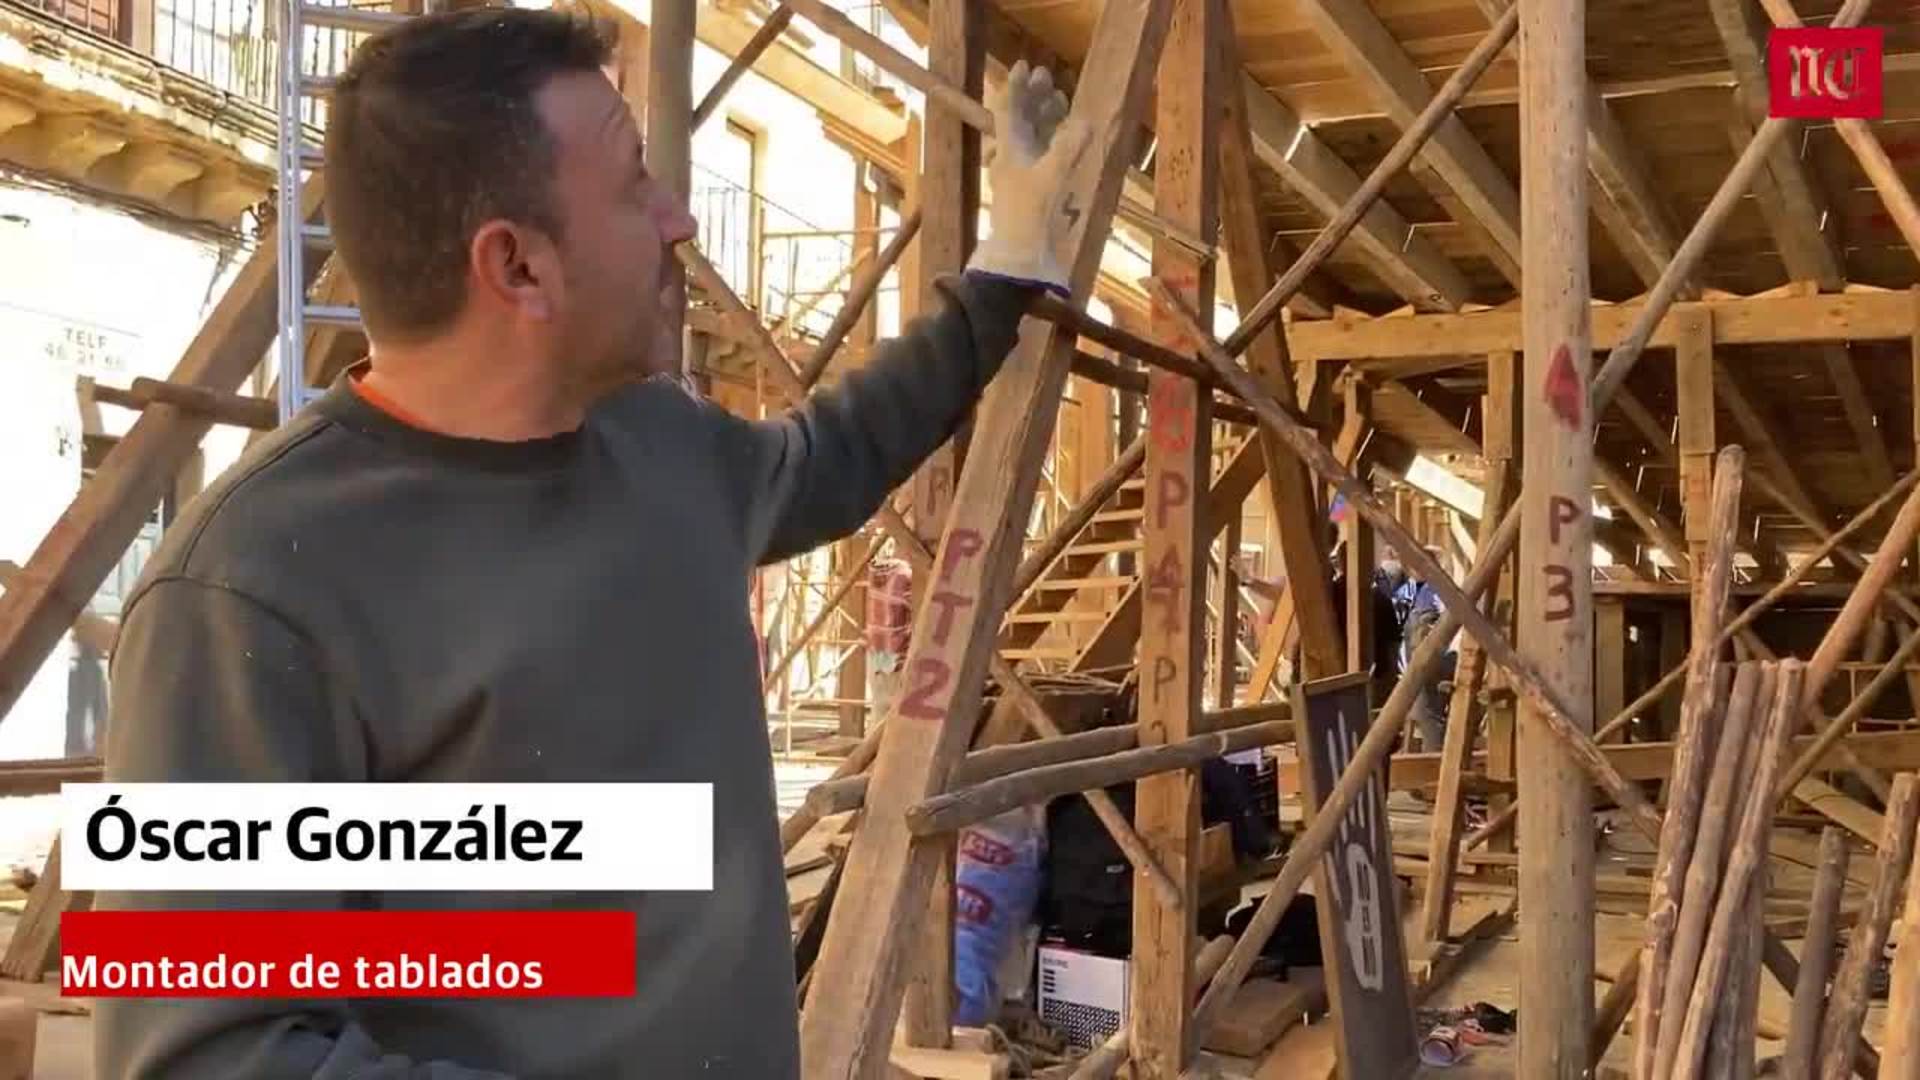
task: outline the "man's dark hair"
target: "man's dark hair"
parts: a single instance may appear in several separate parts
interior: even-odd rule
[[[556,75],[601,70],[612,55],[612,38],[605,28],[584,17],[554,11],[485,8],[422,16],[370,39],[355,51],[332,96],[325,138],[326,215],[336,248],[354,283],[365,323],[373,333],[415,340],[444,328],[463,307],[469,242],[480,224],[500,217],[559,235],[560,218],[551,193],[557,150],[535,107],[534,95]]]

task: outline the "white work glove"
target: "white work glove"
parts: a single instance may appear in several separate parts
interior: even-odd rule
[[[1067,243],[1072,225],[1084,208],[1066,206],[1069,178],[1090,143],[1090,130],[1083,117],[1070,118],[1067,95],[1054,88],[1051,73],[1045,68],[1030,69],[1024,60],[1017,61],[989,103],[995,122],[994,154],[988,167],[991,187],[990,234],[978,244],[967,266],[972,271],[1045,287],[1065,297],[1068,293]]]

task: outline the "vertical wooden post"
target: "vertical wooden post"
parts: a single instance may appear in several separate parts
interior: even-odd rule
[[[1591,492],[1593,415],[1588,389],[1591,369],[1587,232],[1587,215],[1584,0],[1537,0],[1522,7],[1521,121],[1525,447],[1527,482],[1523,492],[1519,637],[1549,683],[1586,712],[1571,718],[1583,730],[1592,730]],[[1593,1004],[1593,856],[1590,789],[1577,764],[1523,699],[1521,728],[1519,892],[1521,911],[1520,987],[1526,1006],[1520,1013],[1517,1074],[1537,1080],[1577,1080],[1585,1074]]]
[[[1716,448],[1712,311],[1703,305],[1682,305],[1670,317],[1676,335],[1675,368],[1680,464],[1680,485],[1684,530],[1691,567],[1690,604],[1695,610],[1691,620],[1698,625],[1706,575],[1703,564],[1707,544],[1711,538],[1710,507],[1714,453]],[[1601,709],[1600,716],[1612,715]]]
[[[692,116],[694,107],[691,69],[695,31],[697,0],[661,0],[653,6],[648,38],[647,103],[644,137],[648,171],[673,191],[684,206],[690,197]],[[668,304],[655,346],[667,351],[671,369],[680,370],[682,363],[683,304]],[[684,278],[673,274],[671,287],[685,292]]]
[[[1345,633],[1348,671],[1370,671],[1376,661],[1373,645],[1372,573],[1376,562],[1373,528],[1350,506],[1340,527],[1345,547]],[[1345,426],[1354,426],[1356,417],[1363,419],[1371,415],[1371,389],[1362,379],[1350,378],[1344,382]],[[1375,687],[1376,697],[1382,689]]]
[[[1148,374],[1145,514],[1142,558],[1143,604],[1139,651],[1139,721],[1141,746],[1180,740],[1197,733],[1204,677],[1208,538],[1202,496],[1211,481],[1211,396],[1189,378],[1154,368]],[[1196,933],[1197,842],[1200,829],[1198,770],[1183,770],[1142,779],[1137,785],[1135,823],[1154,856],[1180,886],[1183,900],[1177,908],[1161,902],[1142,875],[1135,878],[1128,1018],[1135,1076],[1143,1080],[1177,1080],[1193,1051],[1189,981]],[[1201,236],[1214,235],[1218,219],[1215,177],[1218,67],[1214,42],[1225,0],[1192,0],[1176,7],[1160,62],[1160,85],[1189,87],[1187,93],[1162,93],[1157,98],[1155,204],[1157,214]],[[1197,311],[1213,311],[1214,268],[1171,244],[1155,243],[1152,271]],[[1178,320],[1156,309],[1153,326],[1156,338],[1174,344],[1186,338]]]
[[[1234,704],[1238,658],[1239,579],[1235,569],[1242,541],[1243,525],[1243,512],[1237,508],[1229,521],[1222,541],[1223,549],[1222,570],[1216,583],[1219,634],[1216,646],[1213,701],[1216,708],[1227,708]]]
[[[917,313],[933,303],[931,285],[938,276],[962,270],[976,240],[980,187],[980,137],[952,110],[930,96],[921,138],[913,154],[914,196],[922,212],[922,224],[907,290],[915,295]],[[953,880],[956,836],[946,836],[934,881],[912,977],[903,1000],[902,1036],[910,1046],[940,1048],[950,1045],[953,996]],[[978,0],[932,0],[929,11],[929,69],[977,98],[981,94],[984,67],[983,17]],[[951,508],[968,435],[965,427],[923,464],[913,480],[914,529],[921,539],[936,550]],[[929,580],[916,583],[916,608],[935,585]]]
[[[1624,601],[1617,596],[1596,602],[1594,635],[1595,693],[1595,716],[1609,718],[1619,713],[1627,705],[1626,678],[1626,656],[1627,634]],[[1699,566],[1697,558],[1693,565]]]

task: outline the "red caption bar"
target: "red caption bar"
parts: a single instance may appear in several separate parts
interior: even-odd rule
[[[612,997],[632,995],[636,989],[636,915],[617,911],[417,911],[395,912],[289,911],[97,911],[61,915],[62,995],[98,997]]]

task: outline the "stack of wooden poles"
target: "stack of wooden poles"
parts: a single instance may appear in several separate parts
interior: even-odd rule
[[[1882,956],[1912,858],[1920,799],[1914,775],[1900,775],[1893,784],[1876,857],[1876,875],[1837,972],[1831,964],[1849,853],[1840,831],[1831,828],[1822,836],[1819,867],[1798,968],[1764,923],[1767,866],[1782,758],[1801,706],[1805,667],[1791,660],[1714,665],[1711,679],[1690,684],[1657,861],[1648,941],[1641,954],[1633,1074],[1637,1080],[1754,1077],[1761,971],[1770,967],[1793,991],[1792,1021],[1777,1076],[1842,1080],[1876,1059],[1861,1040],[1871,972]],[[1881,1077],[1912,1078],[1913,1061],[1898,1065],[1890,1058],[1874,1066]]]

